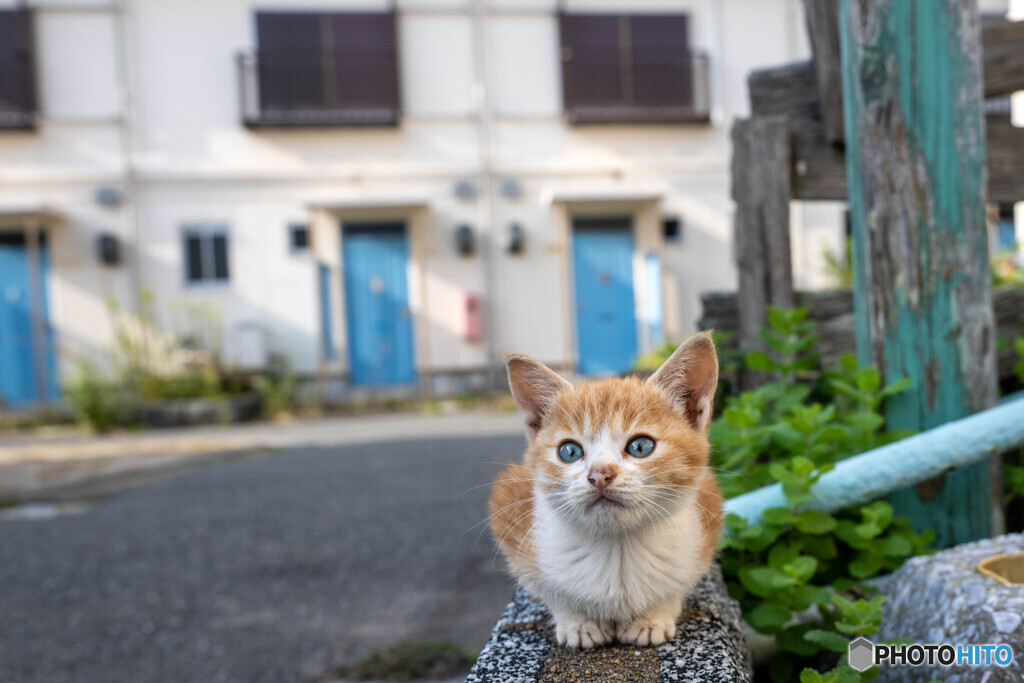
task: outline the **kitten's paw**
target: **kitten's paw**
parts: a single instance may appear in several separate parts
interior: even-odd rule
[[[566,647],[587,649],[603,645],[611,641],[614,635],[614,630],[610,622],[592,620],[585,617],[574,617],[566,619],[560,619],[556,621],[556,637],[558,644]]]
[[[674,638],[676,630],[675,618],[662,615],[640,616],[630,622],[624,622],[618,626],[616,634],[618,640],[623,643],[641,646],[654,645],[659,645]]]

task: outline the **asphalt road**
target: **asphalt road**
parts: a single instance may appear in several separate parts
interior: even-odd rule
[[[313,681],[379,646],[410,638],[443,639],[481,647],[513,589],[499,557],[492,562],[493,543],[482,525],[488,486],[502,463],[519,455],[523,438],[500,436],[369,443],[327,449],[283,452],[243,462],[219,465],[108,496],[81,513],[47,520],[0,522],[0,682],[261,682]]]

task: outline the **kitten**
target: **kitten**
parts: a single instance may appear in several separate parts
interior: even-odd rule
[[[509,464],[492,488],[489,504],[492,531],[516,579],[551,609],[559,645],[588,648],[617,640],[636,645],[657,645],[673,638],[683,601],[710,567],[720,533],[721,499],[714,476],[707,467],[709,448],[707,437],[718,373],[716,353],[708,332],[691,337],[646,381],[635,378],[609,379],[574,386],[538,361],[523,355],[509,354],[507,362],[512,393],[524,418],[528,443],[522,462]]]

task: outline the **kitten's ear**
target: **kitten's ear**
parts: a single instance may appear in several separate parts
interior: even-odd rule
[[[718,372],[717,357],[710,332],[703,332],[693,336],[677,348],[670,358],[649,378],[649,382],[658,386],[667,393],[678,410],[683,413],[693,428],[698,432],[706,433],[710,424],[714,394],[717,386]]]
[[[520,354],[508,354],[506,358],[511,392],[523,416],[528,437],[532,440],[541,427],[559,392],[572,387],[570,383],[543,364],[528,356]]]

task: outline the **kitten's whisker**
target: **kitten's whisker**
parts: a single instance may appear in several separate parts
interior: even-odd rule
[[[538,524],[542,521],[543,517],[542,515],[537,515],[537,517],[518,545],[516,551],[517,556],[521,554],[523,544],[530,540],[534,531]],[[551,511],[552,515],[561,520],[560,512],[572,504],[572,500],[567,498],[565,501]]]
[[[648,484],[644,483],[646,489],[665,490],[671,490],[684,489],[707,493],[707,494],[712,495],[724,501],[726,498],[719,493],[698,487],[683,485]]]
[[[464,534],[479,526],[490,522],[503,512],[511,508],[519,506],[531,500],[530,498],[524,498],[505,506],[491,514],[488,517],[462,532]],[[481,535],[489,528],[485,526],[480,532],[473,543],[478,542]]]
[[[491,486],[500,482],[510,482],[533,481],[533,477],[528,477],[526,478],[515,478],[497,479],[493,481],[470,487],[470,488],[458,495],[463,496],[473,490],[487,486]]]

